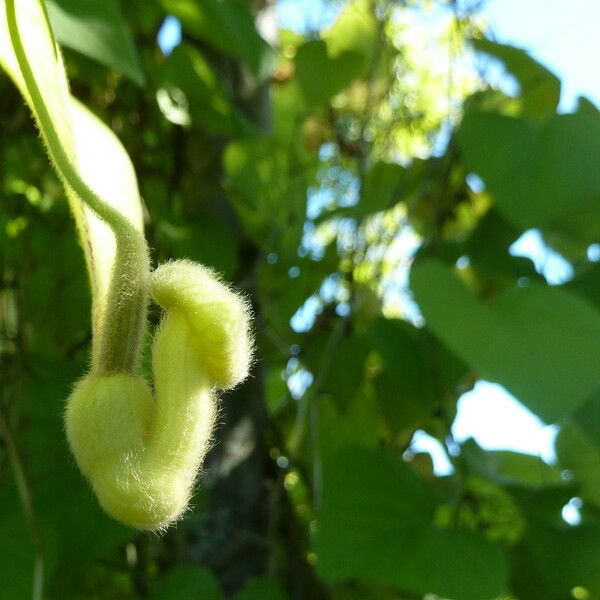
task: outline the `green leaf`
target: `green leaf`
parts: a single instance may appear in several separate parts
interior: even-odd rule
[[[279,584],[276,581],[266,578],[258,578],[253,580],[246,586],[242,592],[235,596],[235,600],[286,600],[287,598]]]
[[[468,113],[457,135],[466,167],[483,178],[499,209],[507,218],[521,228],[546,227],[588,244],[597,240],[597,233],[600,229],[600,136],[600,114],[558,114],[537,128],[525,120],[491,113]]]
[[[503,591],[508,568],[502,551],[478,536],[459,531],[438,529],[431,524],[436,504],[434,493],[417,475],[392,455],[382,450],[346,447],[335,458],[325,463],[322,501],[315,544],[319,572],[324,579],[335,582],[358,579],[366,582],[390,585],[419,594],[432,593],[456,600],[490,600]]]
[[[47,0],[48,13],[52,27],[58,42],[123,74],[140,86],[145,83],[145,76],[142,70],[130,29],[122,17],[118,0],[103,0],[99,2],[92,0]]]
[[[567,283],[565,287],[584,296],[600,308],[600,263],[583,264],[582,266],[574,279]]]
[[[580,495],[586,500],[592,501],[600,509],[600,393],[597,393],[573,415],[563,423],[556,441],[556,449],[560,465],[572,471],[576,479],[581,485]]]
[[[508,286],[513,286],[515,281],[522,277],[526,277],[531,281],[545,283],[544,277],[537,272],[534,265],[530,259],[523,257],[511,256],[508,251],[512,243],[518,239],[520,232],[512,223],[508,221],[496,210],[492,208],[481,218],[465,243],[455,247],[457,256],[452,258],[454,263],[462,255],[467,255],[469,259],[469,272],[474,274],[478,287],[483,295],[491,297]]]
[[[371,333],[374,346],[382,356],[384,369],[376,381],[377,398],[379,406],[393,432],[400,432],[426,420],[435,405],[443,399],[440,392],[452,386],[450,379],[458,380],[462,369],[458,369],[453,376],[446,378],[444,369],[439,366],[452,366],[456,361],[428,335],[405,321],[397,319],[380,319],[374,323]]]
[[[180,19],[185,30],[224,52],[240,58],[244,61],[254,75],[259,76],[264,75],[265,67],[268,60],[269,46],[258,33],[248,3],[243,0],[160,0],[163,6],[167,12],[174,15]]]
[[[162,84],[164,93],[170,94],[179,106],[183,110],[189,115],[189,122],[178,120],[174,122],[183,125],[193,124],[210,133],[230,135],[238,131],[241,123],[241,118],[227,97],[218,78],[211,67],[198,50],[187,44],[181,44],[175,48],[167,60],[162,71]],[[159,105],[168,119],[172,120],[164,102],[159,100]],[[178,98],[182,92],[185,98]]]
[[[209,213],[204,213],[192,220],[188,219],[185,224],[181,223],[171,223],[163,220],[159,222],[157,227],[160,238],[175,258],[188,258],[213,268],[227,278],[231,278],[234,274],[237,262],[237,253],[236,240],[230,228],[221,220]]]
[[[347,400],[344,409],[338,409],[335,403],[327,398],[319,398],[318,402],[320,426],[319,442],[324,456],[335,454],[342,446],[357,445],[364,447],[376,447],[380,439],[379,432],[377,404],[371,395],[357,394],[351,401]]]
[[[206,569],[194,566],[178,566],[161,576],[158,580],[155,588],[149,596],[150,600],[190,600],[194,598],[205,600],[221,600],[223,596],[218,583],[214,575]]]
[[[319,571],[325,579],[337,581],[355,577],[378,582],[397,584],[399,555],[407,551],[417,533],[432,520],[436,503],[432,491],[406,466],[392,455],[382,450],[346,447],[325,465],[321,509],[318,516],[318,530],[315,544]]]
[[[600,388],[592,397],[592,398],[578,409],[573,416],[572,421],[576,421],[578,426],[585,435],[595,444],[600,448]]]
[[[369,350],[367,343],[362,337],[356,336],[343,338],[335,353],[335,359],[331,362],[321,386],[321,391],[332,395],[336,405],[342,408],[351,404],[354,397],[360,390],[364,378],[365,364]]]
[[[555,112],[560,100],[561,86],[559,78],[546,68],[531,57],[524,49],[499,43],[483,38],[473,40],[474,49],[500,60],[511,74],[515,76],[520,85],[524,111],[534,117],[544,117]]]
[[[508,562],[503,550],[479,535],[464,531],[448,530],[433,527],[424,530],[414,542],[415,546],[404,559],[407,581],[413,581],[411,588],[424,592],[429,591],[452,600],[494,600],[505,590],[508,573]]]
[[[560,471],[554,467],[547,464],[538,457],[509,451],[485,451],[480,448],[473,439],[468,439],[461,447],[461,454],[472,472],[477,473],[499,484],[508,486],[519,485],[534,488],[556,485],[562,483]]]
[[[329,55],[326,43],[320,40],[306,42],[298,48],[295,60],[295,74],[301,91],[308,104],[320,105],[326,103],[332,96],[341,91],[352,81],[361,75],[361,68],[360,55],[351,51],[342,53],[335,57]]]
[[[513,562],[513,573],[511,577],[511,587],[521,600],[537,600],[541,598],[552,600],[561,600],[574,597],[571,592],[576,587],[582,587],[587,590],[590,600],[600,597],[600,528],[596,526],[567,527],[566,525],[554,526],[543,524],[531,524],[528,530],[528,535]]]
[[[509,289],[489,304],[481,303],[448,267],[436,260],[428,259],[414,264],[411,276],[412,288],[429,328],[449,348],[470,365],[479,377],[500,383],[547,422],[554,422],[586,402],[600,385],[600,379],[595,361],[600,352],[600,313],[584,300],[561,289],[538,285]]]

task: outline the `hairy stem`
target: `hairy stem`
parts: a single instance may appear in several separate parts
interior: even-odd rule
[[[41,131],[46,143],[50,158],[65,186],[73,190],[79,199],[83,202],[111,227],[116,239],[116,257],[112,272],[99,339],[99,349],[94,354],[94,370],[101,373],[124,372],[134,372],[138,367],[145,324],[148,294],[149,260],[147,247],[144,238],[120,212],[101,199],[80,176],[76,167],[65,150],[47,108],[30,65],[19,31],[15,8],[15,0],[6,0],[7,23],[13,49]],[[45,4],[41,2],[41,6],[45,13]]]

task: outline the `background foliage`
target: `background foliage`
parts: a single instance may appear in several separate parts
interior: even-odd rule
[[[333,25],[301,34],[275,28],[272,5],[242,0],[47,0],[51,21],[64,52],[73,92],[113,128],[133,158],[147,210],[146,231],[156,261],[185,256],[214,267],[249,293],[255,309],[258,356],[250,382],[222,398],[220,424],[189,515],[163,536],[139,535],[103,515],[67,452],[60,415],[71,384],[85,371],[90,341],[89,297],[83,261],[59,182],[50,169],[25,106],[5,75],[0,78],[0,350],[2,391],[0,421],[0,599],[30,598],[35,571],[44,575],[44,599],[319,599],[586,600],[600,598],[600,285],[599,264],[588,259],[589,246],[600,242],[600,112],[583,98],[574,114],[557,114],[560,80],[521,50],[483,39],[475,9],[426,1],[350,0],[335,5],[339,13]],[[485,452],[471,439],[459,446],[450,433],[458,398],[480,378],[500,383],[547,423],[559,423],[556,464],[512,452]],[[574,277],[551,287],[530,260],[509,254],[511,244],[532,227],[573,265]],[[454,473],[435,477],[429,456],[410,449],[415,431],[426,431],[444,444]],[[166,56],[159,49],[155,36],[168,14],[180,18],[184,41]],[[488,82],[490,62],[518,84],[510,95]],[[561,520],[561,509],[574,497],[581,507],[581,522],[574,527]]]

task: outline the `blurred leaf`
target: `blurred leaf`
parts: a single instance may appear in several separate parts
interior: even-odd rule
[[[165,93],[170,93],[181,109],[187,111],[192,125],[196,125],[209,133],[230,135],[240,130],[241,118],[227,97],[217,76],[209,64],[197,50],[188,44],[180,44],[173,51],[168,58],[162,71],[162,83]],[[169,114],[166,108],[162,108],[165,115],[169,120]],[[182,92],[186,98],[178,98]],[[175,121],[179,124],[189,124],[185,122]],[[158,105],[165,106],[164,102]]]
[[[600,531],[597,520],[587,520],[583,510],[584,521],[579,525],[573,526],[566,524],[561,514],[563,508],[568,501],[578,493],[576,484],[563,485],[530,492],[519,499],[529,523],[525,538],[512,552],[511,579],[511,589],[521,600],[537,600],[541,596],[550,600],[562,600],[575,595],[570,594],[575,587],[584,588],[590,599],[599,597],[600,587],[599,553]]]
[[[461,454],[471,470],[499,484],[508,486],[516,484],[530,486],[534,488],[554,485],[562,483],[560,471],[542,461],[539,457],[510,451],[483,451],[472,438],[461,444]]]
[[[266,376],[265,385],[265,401],[270,414],[276,414],[278,411],[284,404],[289,395],[287,384],[283,376],[283,367],[270,369]]]
[[[162,575],[157,582],[155,588],[149,596],[150,600],[191,600],[194,598],[205,600],[221,600],[223,596],[218,583],[214,575],[206,569],[196,566],[178,566]]]
[[[332,587],[332,600],[398,600],[398,596],[395,591],[386,586],[377,586],[364,584],[354,581],[343,584],[338,584]]]
[[[578,293],[584,296],[589,300],[593,302],[596,306],[600,307],[600,263],[591,263],[582,267],[574,279],[567,283],[565,287]]]
[[[332,243],[328,248],[324,256],[318,261],[308,257],[287,259],[283,256],[278,258],[274,265],[265,260],[260,266],[258,278],[260,285],[259,291],[261,302],[267,309],[266,316],[271,324],[280,332],[289,335],[290,320],[307,299],[317,293],[326,277],[337,271],[339,261],[335,247]],[[320,355],[325,350],[326,344],[321,338],[320,346],[316,343],[311,345],[313,349],[307,359],[311,367],[318,369],[320,364]],[[290,275],[290,264],[298,270]]]
[[[436,260],[424,260],[413,265],[411,276],[412,289],[429,328],[451,349],[474,369],[479,377],[499,382],[547,422],[554,422],[586,402],[600,385],[600,378],[594,366],[595,357],[600,353],[600,314],[584,300],[561,289],[537,285],[509,289],[489,304],[480,303],[449,269]]]
[[[215,47],[227,53],[240,58],[244,61],[254,75],[261,76],[269,50],[269,46],[258,33],[248,3],[242,0],[161,0],[162,5],[169,14],[173,14],[181,20],[184,29]]]
[[[300,85],[297,78],[294,78],[282,85],[277,86],[272,90],[273,114],[273,135],[283,143],[291,144],[296,142],[296,135],[299,133],[303,116],[306,109],[304,96]]]
[[[347,400],[344,409],[339,409],[335,403],[325,398],[319,399],[319,415],[321,428],[319,438],[323,456],[329,456],[335,453],[345,446],[356,445],[375,448],[379,440],[378,412],[375,400],[371,395],[357,394],[351,401]]]
[[[505,590],[508,573],[508,562],[502,547],[494,545],[481,536],[463,531],[447,530],[436,528],[429,528],[415,541],[416,545],[403,560],[407,571],[407,581],[413,580],[412,588],[424,591],[431,591],[445,598],[456,600],[494,600]],[[473,577],[473,573],[477,573],[477,577]]]
[[[594,395],[573,414],[571,421],[576,423],[578,428],[595,444],[600,448],[600,388]]]
[[[235,600],[286,600],[287,598],[279,584],[274,580],[266,578],[258,578],[253,580],[246,586],[242,592],[235,596]]]
[[[508,219],[523,229],[537,227],[555,229],[586,244],[596,241],[600,225],[600,114],[567,114],[554,116],[538,128],[524,120],[490,113],[471,113],[466,116],[458,134],[458,138],[466,166],[483,178],[499,209]]]
[[[519,238],[520,232],[493,207],[479,221],[466,242],[457,247],[457,254],[464,253],[469,259],[468,270],[474,274],[481,294],[486,297],[492,297],[506,287],[513,286],[515,281],[522,277],[526,277],[531,281],[545,283],[544,277],[537,272],[532,261],[524,257],[510,256],[509,251],[510,246]]]
[[[121,14],[119,0],[103,0],[99,2],[92,0],[47,0],[48,13],[56,38],[61,44],[124,74],[141,87],[145,82],[145,76],[142,70],[131,32]]]
[[[378,39],[378,23],[373,12],[373,7],[369,2],[361,0],[357,1],[352,0],[346,4],[343,10],[335,22],[327,31],[324,36],[329,56],[334,60],[344,54],[351,53],[355,55],[356,67],[359,76],[366,75],[374,60],[377,49]]]
[[[316,540],[319,573],[327,580],[337,582],[350,579],[389,585],[419,593],[433,593],[457,600],[490,600],[503,591],[507,568],[502,551],[481,538],[464,532],[438,529],[431,525],[436,502],[433,491],[405,465],[385,451],[346,447],[330,462],[325,464],[322,501]]]
[[[398,573],[397,568],[402,554],[408,552],[418,532],[432,520],[436,502],[432,492],[410,469],[388,452],[377,449],[346,447],[324,465],[324,476],[321,509],[318,516],[318,529],[315,546],[318,557],[319,572],[328,580],[339,581],[348,578],[363,578],[369,581],[397,584]]]
[[[556,448],[559,464],[573,472],[575,478],[581,485],[580,495],[586,500],[591,501],[600,509],[600,442],[599,438],[600,422],[598,416],[600,400],[600,395],[596,394],[592,400],[585,405],[574,415],[562,424],[556,442]]]
[[[311,40],[298,47],[295,60],[295,75],[302,93],[309,104],[320,105],[326,102],[334,95],[340,92],[353,80],[366,75],[373,62],[376,51],[377,37],[377,24],[370,7],[366,2],[349,2],[338,18],[325,34],[323,40]]]
[[[398,432],[415,425],[427,417],[436,403],[442,399],[437,396],[436,385],[441,384],[435,379],[438,375],[432,364],[431,345],[436,343],[432,339],[429,345],[419,329],[400,319],[380,319],[374,323],[371,333],[374,345],[383,358],[384,370],[377,379],[376,385],[378,402],[381,409],[393,431]]]
[[[483,38],[473,39],[474,49],[500,60],[511,74],[515,76],[520,85],[524,109],[526,113],[538,118],[545,117],[555,112],[560,100],[561,84],[559,78],[531,57],[525,50],[508,45],[502,44]]]
[[[227,179],[226,184],[230,198],[248,233],[260,247],[265,246],[265,251],[270,252],[277,242],[281,242],[281,249],[292,257],[296,256],[302,233],[306,209],[306,187],[312,179],[315,166],[313,162],[302,165],[302,170],[298,168],[286,145],[273,138],[239,138],[228,144],[223,153],[223,166]]]
[[[541,525],[530,525],[526,540],[513,562],[513,573],[511,577],[511,587],[521,600],[537,600],[541,597],[550,600],[561,600],[572,597],[572,590],[576,587],[582,587],[587,590],[590,600],[600,596],[600,528],[589,526],[574,527]]]
[[[301,91],[308,104],[319,105],[327,102],[332,96],[341,91],[353,80],[361,74],[360,55],[352,51],[344,52],[334,58],[328,54],[327,45],[322,40],[308,41],[298,48],[295,60],[296,69],[295,74]]]
[[[166,247],[170,249],[175,258],[187,258],[201,263],[214,269],[224,277],[231,278],[235,271],[237,260],[237,253],[236,240],[230,229],[223,221],[208,213],[205,213],[193,220],[189,219],[184,223],[171,223],[163,220],[158,223],[158,232]]]
[[[35,555],[35,549],[32,541],[31,532],[25,519],[20,503],[15,496],[12,506],[7,506],[6,497],[6,489],[0,497],[0,506],[2,510],[2,516],[0,520],[0,555],[2,559],[0,563],[0,580],[2,584],[0,588],[0,600],[13,600],[17,598],[30,598],[32,593]]]
[[[443,403],[446,397],[456,398],[455,389],[465,372],[465,367],[451,354],[438,344],[434,338],[421,329],[399,319],[379,319],[373,323],[370,334],[375,348],[382,357],[384,370],[376,380],[377,398],[380,408],[394,432],[412,429],[424,424],[432,415],[434,408]]]
[[[335,359],[331,363],[321,387],[321,391],[332,395],[337,406],[343,408],[351,404],[355,396],[360,390],[364,378],[365,364],[369,349],[365,339],[358,336],[344,337],[335,353]]]

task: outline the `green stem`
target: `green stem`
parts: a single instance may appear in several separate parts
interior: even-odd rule
[[[31,493],[29,485],[20,456],[13,438],[8,421],[3,412],[0,411],[0,434],[4,441],[11,464],[18,493],[24,514],[28,524],[35,551],[33,582],[32,600],[42,600],[44,583],[44,552],[42,540],[35,515]]]
[[[101,199],[80,176],[62,144],[47,108],[30,65],[19,31],[15,9],[15,0],[6,0],[7,23],[13,49],[27,90],[29,94],[34,115],[38,121],[39,127],[46,142],[50,158],[66,187],[70,188],[83,202],[111,227],[116,239],[116,254],[99,335],[99,351],[93,353],[94,359],[93,369],[98,372],[132,372],[138,367],[145,326],[148,297],[149,260],[147,247],[144,238],[120,212]],[[40,5],[47,19],[44,2],[40,1]]]

